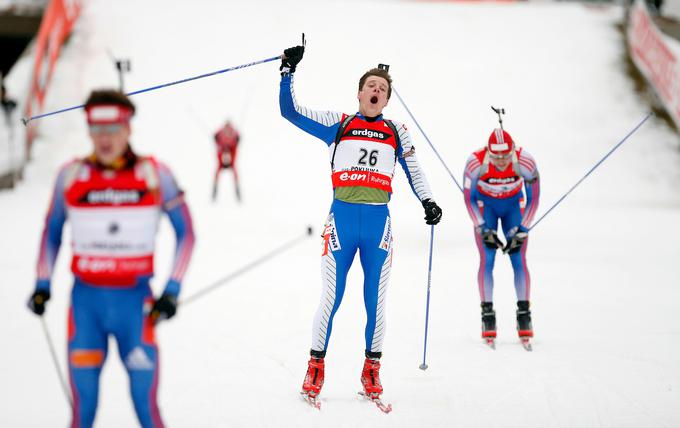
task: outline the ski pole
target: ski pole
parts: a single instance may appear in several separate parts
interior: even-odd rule
[[[602,158],[579,180],[540,217],[529,229],[529,232],[536,227],[540,222],[544,218],[558,205],[587,177],[597,168],[616,150],[655,113],[651,112],[644,117],[644,119],[640,122]]]
[[[450,176],[461,192],[464,192],[462,187],[457,180],[450,170],[447,165],[434,146],[408,107],[401,97],[396,89],[392,85],[392,90],[395,94],[423,136],[434,152],[437,157],[444,167]]]
[[[424,343],[423,358],[423,363],[418,367],[422,370],[425,370],[429,367],[426,363],[426,357],[427,345],[428,331],[429,317],[430,295],[431,282],[432,264],[433,244],[434,236],[434,225],[431,225],[431,231],[429,253],[428,271],[427,290],[426,310],[425,325]]]
[[[53,342],[44,318],[40,316],[41,325],[46,339],[54,366],[56,371],[65,397],[71,408],[73,408],[73,402],[63,374],[60,368],[57,356],[55,350]]]
[[[180,301],[182,307],[213,291],[219,287],[228,283],[250,270],[293,247],[305,238],[312,235],[313,230],[311,226],[308,226],[303,235],[301,235],[288,241],[239,269],[201,289],[195,293]]]
[[[281,59],[282,55],[235,66],[191,77],[186,78],[176,81],[158,85],[127,93],[126,95],[130,96],[163,88],[211,76],[249,67],[256,65]],[[82,108],[86,105],[82,104],[34,116],[22,118],[23,125],[27,125],[30,121]]]

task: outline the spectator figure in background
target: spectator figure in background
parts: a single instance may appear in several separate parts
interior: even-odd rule
[[[50,296],[52,273],[61,243],[63,226],[69,219],[73,254],[71,268],[75,278],[68,318],[68,363],[73,402],[72,427],[92,427],[97,409],[100,373],[107,356],[109,335],[116,338],[121,359],[129,375],[132,399],[141,427],[163,427],[157,400],[159,369],[159,353],[154,333],[154,324],[175,315],[180,285],[192,254],[194,236],[190,214],[181,191],[168,167],[150,157],[137,155],[129,145],[130,121],[136,108],[124,94],[111,90],[92,91],[85,105],[89,134],[93,144],[93,153],[87,157],[74,160],[62,167],[57,177],[42,236],[38,261],[36,287],[27,304],[35,314],[42,316]],[[154,273],[154,250],[158,224],[162,214],[167,214],[176,236],[176,253],[170,277],[160,298],[154,300],[149,281]]]
[[[214,177],[212,196],[213,201],[217,199],[219,175],[223,169],[231,169],[233,173],[235,192],[237,199],[240,203],[241,199],[240,189],[236,164],[237,149],[240,138],[239,134],[232,122],[228,120],[223,127],[222,127],[215,133],[214,138],[216,144],[218,164]]]
[[[16,101],[10,98],[8,98],[6,90],[4,84],[0,84],[0,101],[3,111],[7,125],[11,127],[11,116],[17,105]]]
[[[520,337],[528,346],[528,340],[533,334],[529,305],[530,287],[530,277],[526,261],[526,254],[528,243],[528,231],[538,207],[540,190],[539,175],[534,159],[526,150],[516,147],[510,134],[498,127],[490,135],[487,146],[473,153],[467,161],[464,176],[464,199],[475,228],[475,238],[480,256],[478,283],[481,300],[482,316],[482,336],[492,348],[496,337],[496,319],[493,307],[493,289],[494,285],[493,272],[496,254],[498,249],[509,255],[514,273],[514,282],[517,299],[517,329]],[[499,219],[507,244],[503,243],[497,235]],[[526,199],[522,190],[526,190]]]

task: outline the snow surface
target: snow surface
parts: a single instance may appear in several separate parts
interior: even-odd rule
[[[427,372],[417,369],[422,360],[429,229],[401,171],[397,172],[391,209],[396,240],[382,372],[386,400],[396,409],[388,416],[357,398],[363,354],[364,315],[359,264],[352,269],[329,349],[321,413],[305,405],[298,396],[308,356],[311,325],[319,294],[319,232],[332,198],[325,145],[298,130],[278,115],[278,66],[270,63],[134,97],[139,113],[133,123],[133,146],[168,163],[186,190],[196,225],[197,247],[184,290],[185,297],[314,226],[315,236],[182,309],[176,318],[158,328],[162,365],[160,404],[167,425],[173,427],[604,427],[680,427],[679,229],[680,185],[678,138],[662,121],[652,118],[532,232],[529,253],[535,333],[534,353],[527,353],[518,345],[514,328],[515,299],[509,262],[499,257],[496,269],[496,303],[499,327],[498,350],[491,351],[481,343],[476,277],[478,257],[462,196],[394,96],[385,115],[411,125],[420,158],[445,217],[435,233]],[[81,103],[91,88],[118,84],[108,53],[133,60],[126,89],[134,90],[279,54],[306,32],[309,42],[295,82],[299,102],[310,107],[355,112],[357,77],[379,62],[391,64],[396,87],[458,179],[468,154],[483,144],[496,123],[489,104],[507,108],[506,128],[538,161],[542,179],[541,214],[647,114],[647,108],[624,73],[624,44],[616,27],[623,10],[570,3],[320,2],[115,1],[87,1],[80,21],[58,65],[46,111]],[[81,112],[73,112],[41,120],[41,135],[24,180],[15,191],[0,193],[0,322],[3,346],[0,356],[0,427],[66,426],[69,416],[38,320],[24,308],[33,286],[35,257],[51,187],[59,165],[90,150]],[[240,166],[244,204],[235,203],[229,178],[223,177],[219,202],[210,204],[210,183],[214,165],[212,133],[228,115],[235,119],[243,134]],[[101,381],[98,427],[136,427],[125,374],[113,345]],[[63,245],[46,317],[64,366],[66,311],[71,280],[68,270],[69,245]],[[156,291],[162,289],[173,249],[172,231],[166,221],[159,234]]]

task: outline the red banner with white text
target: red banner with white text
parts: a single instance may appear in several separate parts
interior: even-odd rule
[[[45,10],[38,33],[36,37],[34,55],[33,72],[26,104],[25,116],[30,117],[41,112],[52,75],[64,41],[72,30],[79,15],[81,7],[81,0],[51,0]],[[31,128],[27,134],[29,150],[35,131]]]
[[[630,11],[627,32],[630,55],[637,67],[649,82],[659,96],[666,110],[672,118],[678,128],[680,128],[680,64],[678,64],[678,50],[670,47],[674,41],[663,35],[650,16],[643,0],[636,0]]]

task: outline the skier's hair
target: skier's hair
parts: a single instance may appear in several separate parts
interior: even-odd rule
[[[379,68],[373,68],[365,73],[359,80],[359,91],[361,91],[367,79],[371,76],[375,76],[383,78],[388,82],[388,89],[387,96],[388,100],[391,96],[392,88],[392,80],[389,74],[386,70]]]
[[[134,115],[135,110],[135,106],[125,94],[115,89],[103,89],[101,90],[93,90],[89,96],[85,104],[85,108],[96,105],[109,104],[124,106],[130,109]]]

